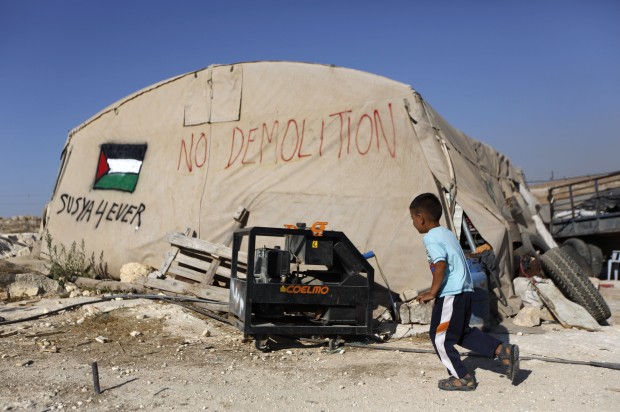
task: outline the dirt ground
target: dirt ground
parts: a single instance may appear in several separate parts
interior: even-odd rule
[[[389,351],[344,347],[332,353],[324,344],[279,340],[271,353],[261,353],[233,327],[173,304],[141,299],[125,299],[84,306],[40,319],[0,327],[0,407],[4,410],[189,410],[231,411],[276,409],[320,411],[377,410],[445,410],[449,408],[510,411],[537,410],[617,410],[620,403],[620,371],[616,369],[522,359],[518,382],[513,386],[503,374],[496,360],[467,356],[464,361],[476,374],[479,384],[475,392],[445,392],[437,389],[437,380],[446,377],[445,370],[434,354],[406,352],[412,349],[432,349],[426,335],[378,344]],[[598,333],[564,328],[555,323],[533,328],[519,328],[506,324],[507,332],[495,336],[520,345],[522,356],[555,357],[569,360],[620,363],[620,284],[611,282],[602,291],[614,314],[609,324]],[[0,315],[8,320],[19,319],[97,297],[43,299],[0,304]],[[95,360],[98,364],[102,394],[94,395],[91,364]],[[97,337],[106,337],[105,343],[97,342]]]

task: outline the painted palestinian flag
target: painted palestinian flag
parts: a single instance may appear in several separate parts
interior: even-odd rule
[[[129,192],[133,192],[136,187],[147,147],[146,144],[139,145],[125,144],[102,144],[101,148],[94,186],[93,189],[114,190]]]

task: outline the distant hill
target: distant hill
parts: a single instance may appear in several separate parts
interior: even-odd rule
[[[41,222],[41,218],[36,216],[15,216],[8,218],[0,218],[0,234],[29,233],[38,232],[40,228]]]

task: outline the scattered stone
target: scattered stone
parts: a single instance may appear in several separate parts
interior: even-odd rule
[[[427,325],[423,325],[411,324],[406,325],[396,324],[396,330],[390,335],[389,339],[399,339],[409,337],[419,336],[423,336],[428,335],[429,330]]]
[[[513,324],[517,326],[528,327],[532,327],[537,326],[541,323],[540,314],[540,309],[535,306],[524,306],[519,312],[512,320]]]
[[[33,248],[37,242],[38,234],[36,233],[19,233],[15,232],[11,234],[4,234],[0,235],[0,259],[23,256],[29,256]],[[0,229],[6,220],[0,219]],[[10,233],[3,230],[0,233]]]
[[[120,270],[120,278],[121,282],[126,282],[131,283],[140,278],[147,277],[151,271],[149,266],[139,263],[132,262],[123,265]]]
[[[426,303],[420,303],[414,300],[406,304],[409,308],[410,316],[410,323],[415,324],[420,324],[425,325],[430,324],[431,316],[432,312],[433,304],[432,302]]]
[[[535,285],[541,298],[547,307],[565,328],[574,327],[591,331],[597,331],[601,330],[600,324],[581,306],[566,299],[560,290],[558,290],[550,279],[546,279],[545,282],[539,282]]]
[[[72,290],[74,291],[71,291],[69,296],[70,298],[74,298],[80,296],[82,296],[82,294],[81,292],[77,290]]]
[[[86,290],[82,292],[82,296],[86,297],[90,297],[91,296],[91,292],[88,290]]]
[[[108,338],[103,336],[97,336],[95,339],[96,342],[100,343],[104,343],[108,342]]]
[[[400,294],[401,299],[403,302],[407,302],[411,301],[417,297],[419,292],[415,289],[408,289],[410,290],[406,290]]]
[[[141,332],[137,331],[132,331],[131,333],[130,331],[130,336],[132,337],[136,337],[141,335]]]
[[[207,329],[206,329],[202,332],[202,336],[205,337],[210,337],[211,335],[211,331]]]
[[[540,313],[539,315],[541,320],[544,321],[549,322],[553,322],[556,320],[555,319],[550,311],[545,307],[544,307],[540,309]]]
[[[84,309],[86,312],[86,316],[95,316],[101,314],[102,312],[100,309],[92,305],[88,305],[84,307]]]
[[[85,318],[83,317],[79,318],[76,322],[79,326],[79,324],[83,324],[85,322]]]
[[[63,289],[57,281],[36,273],[23,273],[21,274],[4,274],[0,275],[0,287],[3,287],[11,298],[28,297],[32,297],[41,295],[46,296],[55,295],[63,292]]]
[[[411,323],[410,320],[410,310],[409,306],[405,303],[404,303],[400,306],[399,311],[399,315],[400,323],[403,324],[407,324]]]
[[[32,360],[27,360],[25,361],[21,361],[16,363],[16,366],[19,367],[23,367],[32,365],[35,362]]]
[[[136,316],[137,321],[138,320],[142,320],[147,318],[147,316],[143,314],[140,314]]]
[[[378,305],[376,309],[374,309],[372,315],[373,319],[380,319],[386,311],[388,311],[389,310],[385,307],[381,305]]]

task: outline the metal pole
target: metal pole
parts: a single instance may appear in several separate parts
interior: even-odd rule
[[[467,242],[468,243],[472,253],[474,253],[476,249],[476,247],[473,238],[466,221],[467,219],[464,217],[462,221],[462,226]]]
[[[97,396],[101,393],[100,388],[99,379],[98,366],[96,361],[91,364],[92,368],[93,381],[94,391]]]

